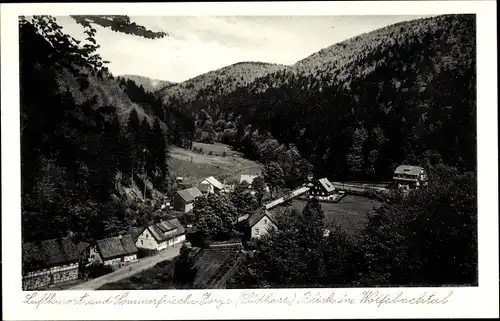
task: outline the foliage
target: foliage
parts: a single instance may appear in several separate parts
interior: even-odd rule
[[[96,31],[90,22],[83,27],[87,37],[83,43],[63,33],[55,18],[48,16],[21,17],[19,22],[20,50],[21,126],[22,205],[23,241],[30,241],[60,237],[71,231],[80,233],[85,239],[108,237],[133,225],[138,220],[115,195],[120,193],[117,187],[121,183],[122,174],[129,174],[134,166],[134,151],[128,129],[137,130],[138,117],[131,115],[129,125],[123,126],[117,108],[122,108],[121,104],[114,105],[115,101],[102,99],[107,96],[95,93],[96,83],[109,84],[115,82],[105,67],[106,63],[96,52],[99,47],[95,40]]]
[[[424,285],[447,284],[474,284],[477,280],[477,187],[475,174],[471,172],[457,175],[450,179],[445,171],[442,177],[435,173],[429,187],[418,192],[414,192],[407,196],[397,195],[371,218],[365,231],[361,249],[365,253],[363,276],[360,283],[369,287],[372,283],[382,284],[413,284]],[[374,275],[377,279],[373,280]]]
[[[233,90],[220,90],[220,82],[215,78],[205,84],[209,89],[193,93],[181,100],[196,113],[208,114],[215,125],[221,120],[234,122],[236,131],[223,132],[222,138],[240,150],[247,157],[265,162],[278,160],[285,174],[285,183],[296,174],[281,160],[274,159],[295,146],[299,155],[314,167],[315,175],[334,177],[340,179],[387,180],[398,164],[405,163],[418,165],[426,153],[438,153],[443,162],[466,172],[476,168],[476,88],[475,17],[471,15],[445,15],[400,23],[353,38],[326,48],[289,67],[277,69]],[[300,168],[297,161],[289,161],[290,165]],[[198,79],[211,79],[208,73]]]
[[[251,214],[258,206],[257,201],[248,188],[248,184],[244,181],[236,186],[230,194],[229,198],[234,206],[235,206],[239,216],[247,214]]]
[[[252,182],[252,187],[255,192],[255,197],[257,202],[259,206],[262,205],[262,200],[264,196],[266,191],[266,187],[264,179],[260,176],[256,176]]]
[[[207,195],[207,197],[200,197],[196,199],[194,204],[193,213],[195,216],[195,226],[198,230],[202,231],[207,238],[214,240],[225,240],[230,238],[235,232],[234,228],[237,222],[238,212],[228,195],[222,194],[218,195],[212,193]]]
[[[428,187],[413,191],[409,194],[396,193],[386,199],[383,206],[369,215],[369,220],[359,240],[352,238],[339,227],[330,227],[328,236],[324,235],[323,215],[319,203],[309,202],[301,213],[292,208],[278,217],[279,229],[256,241],[255,251],[246,261],[229,284],[236,288],[259,287],[336,287],[357,286],[363,287],[384,286],[412,286],[471,285],[477,284],[477,204],[476,175],[471,172],[457,174],[455,169],[439,164],[430,170],[434,178]]]
[[[174,266],[174,282],[179,286],[183,286],[183,287],[191,285],[195,279],[197,273],[192,253],[192,249],[188,248],[184,243],[180,250],[180,255],[176,258]]]
[[[284,185],[284,176],[283,171],[280,165],[276,162],[271,162],[267,164],[266,164],[264,168],[263,177],[265,182],[269,185],[271,189],[275,191],[277,190]]]

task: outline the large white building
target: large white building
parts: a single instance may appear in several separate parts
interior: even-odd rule
[[[167,220],[158,223],[152,224],[145,228],[138,236],[135,243],[138,248],[161,251],[176,244],[182,243],[185,239],[185,229],[178,219],[173,219]]]

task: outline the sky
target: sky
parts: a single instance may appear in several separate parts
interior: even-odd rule
[[[341,41],[397,22],[421,18],[423,16],[137,16],[130,16],[131,20],[154,31],[162,31],[169,33],[167,37],[153,40],[115,32],[108,28],[96,27],[96,40],[100,46],[99,53],[104,60],[110,61],[108,67],[114,75],[130,74],[144,76],[156,79],[180,82],[212,70],[243,61],[257,61],[290,65],[324,48]],[[84,40],[83,28],[75,23],[70,17],[57,16],[57,20],[65,32],[79,40]]]

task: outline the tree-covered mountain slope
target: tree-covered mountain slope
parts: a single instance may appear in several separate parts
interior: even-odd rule
[[[212,97],[229,93],[240,87],[244,86],[254,81],[255,79],[274,71],[283,69],[285,65],[274,64],[259,62],[241,62],[211,71],[172,86],[164,88],[158,91],[157,95],[163,98],[165,102],[171,101],[173,96],[181,101],[186,102],[192,101],[198,97]]]
[[[228,94],[215,97],[201,94],[191,105],[211,117],[213,124],[220,120],[237,119],[238,134],[232,137],[234,144],[251,155],[267,133],[283,143],[296,145],[301,153],[313,163],[318,173],[336,177],[367,177],[388,179],[398,163],[422,163],[426,159],[438,160],[465,169],[475,168],[476,96],[475,15],[445,15],[400,23],[353,38],[325,49],[291,66],[266,75]]]
[[[116,77],[118,78],[122,78],[131,80],[135,82],[138,86],[142,86],[144,90],[153,93],[168,87],[176,85],[176,83],[164,80],[155,79],[143,76],[137,75],[120,75]]]

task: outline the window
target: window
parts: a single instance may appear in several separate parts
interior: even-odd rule
[[[264,224],[267,224],[267,219],[264,219]]]
[[[259,235],[259,230],[257,227],[255,230],[255,235]]]
[[[143,245],[143,240],[141,240],[141,245]]]
[[[148,238],[148,234],[146,232],[145,237]]]

